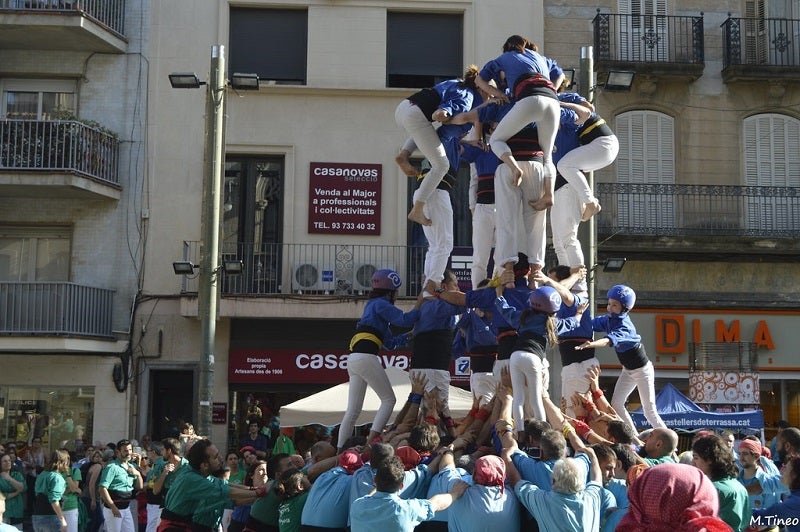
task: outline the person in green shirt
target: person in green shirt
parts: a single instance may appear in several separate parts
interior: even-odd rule
[[[650,433],[645,440],[645,444],[642,449],[644,452],[643,460],[646,464],[651,466],[666,463],[676,463],[675,457],[673,456],[677,448],[679,439],[677,433],[671,429],[656,427]]]
[[[241,467],[238,454],[235,450],[228,450],[226,457],[226,463],[230,470],[229,484],[244,484],[244,480],[246,475],[246,468]]]
[[[276,488],[276,492],[280,500],[278,512],[278,524],[280,532],[299,532],[301,525],[301,517],[311,485],[307,477],[298,469],[292,468],[282,474]]]
[[[64,476],[69,473],[70,460],[68,452],[64,450],[57,450],[52,453],[50,461],[45,470],[37,475],[34,487],[35,497],[32,518],[32,524],[35,532],[51,532],[55,531],[66,532],[67,522],[62,510],[60,502],[67,488]]]
[[[134,455],[130,440],[121,440],[117,443],[116,452],[117,459],[105,465],[100,475],[99,492],[104,505],[103,514],[107,532],[136,532],[136,525],[134,524],[132,512],[128,510],[130,502],[137,491],[143,489],[143,480],[141,474],[135,464],[141,457]]]
[[[254,501],[257,496],[264,494],[265,490],[252,490],[244,486],[230,484],[226,481],[214,476],[222,467],[222,461],[218,448],[206,439],[201,439],[193,444],[187,454],[187,464],[180,467],[171,486],[166,495],[158,532],[186,531],[190,530],[211,532],[219,526],[223,512],[230,498],[237,504],[248,504]]]
[[[13,470],[13,460],[11,455],[7,454],[3,454],[0,458],[0,491],[5,497],[6,505],[6,509],[3,522],[14,525],[22,524],[24,516],[24,497],[27,487],[24,478],[20,472]]]
[[[693,464],[700,470],[712,481],[718,492],[720,507],[718,516],[737,532],[742,532],[749,526],[752,513],[751,504],[747,490],[737,479],[738,469],[731,448],[723,438],[717,435],[710,435],[698,439],[692,444]]]
[[[82,479],[82,474],[79,468],[70,468],[69,472],[62,475],[67,485],[67,488],[61,502],[62,506],[62,510],[67,522],[67,532],[78,532],[79,512],[78,506],[80,503],[79,498],[81,493],[80,482]]]

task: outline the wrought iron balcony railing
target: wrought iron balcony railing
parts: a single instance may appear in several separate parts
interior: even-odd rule
[[[77,13],[93,19],[119,35],[124,37],[125,0],[0,0],[0,10],[47,12],[56,12],[60,13],[69,12]]]
[[[598,183],[596,187],[596,193],[603,207],[598,220],[598,232],[602,235],[618,234],[629,235],[646,234],[670,236],[696,235],[717,236],[744,236],[776,238],[800,237],[800,187],[771,187],[704,185],[665,185],[610,183]]]
[[[230,275],[221,270],[220,287],[223,296],[250,296],[291,294],[355,296],[368,294],[371,289],[370,282],[372,274],[376,269],[391,268],[400,273],[403,283],[400,292],[401,297],[415,297],[419,293],[423,270],[425,248],[420,246],[393,246],[337,244],[261,244],[241,243],[231,248],[223,247],[222,260],[242,260],[245,267],[242,274]],[[200,262],[200,246],[198,241],[185,241],[182,259],[196,264]],[[196,292],[198,284],[197,276],[184,276],[182,292]]]
[[[0,282],[0,335],[28,335],[79,336],[109,338],[113,337],[112,328],[113,290],[99,288],[67,282]]]
[[[728,17],[721,26],[723,30],[723,68],[740,65],[783,67],[800,67],[800,20],[792,19],[746,18]]]
[[[603,62],[704,64],[704,43],[703,16],[677,16],[621,14],[601,13],[599,11],[593,21],[594,31],[594,48],[596,61]]]
[[[76,120],[36,120],[2,119],[0,123],[0,171],[58,171],[69,172],[117,185],[119,184],[118,167],[119,142],[114,136]]]

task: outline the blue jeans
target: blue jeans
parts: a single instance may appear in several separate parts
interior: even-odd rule
[[[35,532],[61,532],[61,523],[59,517],[56,515],[32,515],[32,525]]]

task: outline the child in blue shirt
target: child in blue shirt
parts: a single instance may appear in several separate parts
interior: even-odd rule
[[[611,404],[621,418],[631,426],[635,426],[625,406],[626,401],[635,388],[638,391],[644,414],[648,422],[654,427],[667,428],[655,409],[654,368],[646,353],[640,336],[627,313],[634,308],[636,297],[634,290],[625,285],[615,285],[608,292],[607,314],[593,319],[592,324],[594,331],[605,332],[606,337],[591,341],[587,341],[575,348],[579,350],[609,346],[613,346],[622,365],[622,369],[613,393]],[[574,317],[580,321],[582,312]]]

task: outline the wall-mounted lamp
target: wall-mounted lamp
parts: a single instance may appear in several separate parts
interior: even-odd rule
[[[207,83],[200,80],[195,73],[171,73],[169,76],[169,80],[172,88],[183,89],[195,89]]]
[[[606,81],[599,85],[608,91],[626,92],[631,90],[635,75],[635,71],[622,71],[610,70],[607,75]]]
[[[189,275],[193,274],[196,269],[199,269],[199,265],[196,265],[189,261],[177,261],[172,263],[174,272],[177,275]]]
[[[618,273],[623,269],[627,259],[623,257],[611,257],[613,258],[608,258],[604,261],[596,264],[591,268],[594,270],[599,266],[603,266],[602,272],[614,273]]]
[[[218,267],[215,271],[222,270],[229,275],[241,275],[244,269],[243,261],[231,259],[233,260],[224,260],[222,266]],[[175,275],[192,275],[195,271],[200,269],[200,266],[194,264],[190,261],[176,261],[172,264]]]
[[[228,275],[239,275],[243,273],[244,267],[242,260],[224,260],[222,267],[223,271]]]
[[[257,74],[253,73],[235,73],[231,76],[230,83],[231,87],[237,90],[259,90],[259,78]]]

